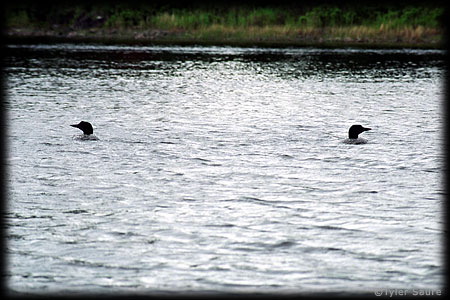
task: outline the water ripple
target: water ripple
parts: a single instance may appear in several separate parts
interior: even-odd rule
[[[440,289],[443,282],[441,241],[443,236],[441,207],[443,203],[442,170],[443,123],[441,111],[444,52],[431,50],[319,49],[274,49],[219,47],[143,47],[58,44],[54,45],[8,45],[5,60],[8,119],[8,200],[7,222],[8,284],[11,291],[27,293],[58,292],[159,292],[163,294],[198,291],[249,292],[316,292],[371,291],[378,287]],[[71,124],[81,120],[93,122],[98,141],[74,140]],[[357,122],[373,129],[360,135],[370,142],[360,146],[344,144],[349,126]]]

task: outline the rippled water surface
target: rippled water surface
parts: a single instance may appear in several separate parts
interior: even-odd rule
[[[441,289],[443,282],[441,254],[442,218],[442,142],[443,52],[427,50],[363,50],[277,49],[210,47],[148,47],[69,45],[9,45],[7,49],[6,65],[9,165],[7,228],[8,271],[7,284],[11,291],[31,293],[78,292],[129,293],[208,291],[218,292],[372,292],[380,288]],[[352,145],[343,143],[351,124],[360,124],[373,129],[360,135],[368,140],[368,144]],[[80,130],[69,126],[82,120],[92,122],[98,141],[77,140]]]

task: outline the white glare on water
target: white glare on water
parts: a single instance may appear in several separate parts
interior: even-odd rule
[[[150,47],[73,45],[15,46],[7,47],[6,66],[9,166],[7,221],[8,272],[7,283],[11,291],[36,293],[73,292],[101,292],[210,291],[307,292],[322,291],[373,292],[377,289],[442,289],[441,239],[442,101],[443,52],[426,50],[363,50],[275,49],[208,47]],[[352,123],[373,128],[362,134],[369,142],[363,145],[342,144]],[[98,141],[80,141],[73,138],[80,130],[69,126],[82,120],[92,122]]]

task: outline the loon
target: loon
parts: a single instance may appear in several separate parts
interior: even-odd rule
[[[83,131],[83,135],[75,138],[85,140],[98,140],[98,138],[94,135],[93,134],[93,129],[92,125],[88,122],[84,121],[79,122],[81,123],[69,125],[70,126],[78,128]]]
[[[344,143],[351,144],[363,144],[367,143],[367,140],[359,137],[357,136],[362,132],[371,130],[371,128],[366,128],[360,125],[352,125],[349,130],[348,135],[349,135],[348,139],[344,140]]]

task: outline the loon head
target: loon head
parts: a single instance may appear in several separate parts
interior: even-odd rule
[[[84,134],[87,135],[93,134],[93,128],[91,124],[89,122],[81,121],[80,123],[71,125],[70,126],[78,128],[83,131]]]
[[[371,128],[366,128],[360,125],[352,125],[349,130],[349,139],[357,139],[359,134],[365,131],[371,130]]]

